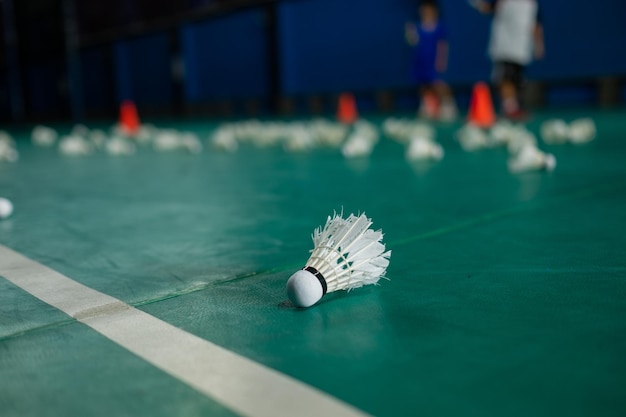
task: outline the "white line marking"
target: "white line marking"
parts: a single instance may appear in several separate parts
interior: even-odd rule
[[[184,331],[120,301],[83,285],[0,244],[0,274],[14,284],[36,297],[71,316],[150,363],[232,410],[245,416],[258,417],[303,416],[366,416],[363,412],[308,385]]]

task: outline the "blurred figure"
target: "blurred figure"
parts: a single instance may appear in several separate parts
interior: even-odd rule
[[[443,120],[451,120],[457,117],[457,109],[450,88],[443,80],[443,73],[447,70],[448,52],[448,46],[446,29],[439,19],[439,10],[435,0],[423,0],[419,7],[419,23],[407,22],[405,26],[405,37],[408,44],[413,47],[413,79],[420,87],[419,92],[421,99],[419,115],[429,118],[439,118]]]
[[[534,59],[541,59],[544,55],[544,48],[543,29],[540,18],[538,0],[473,0],[469,3],[483,14],[492,14],[493,18],[489,48],[489,55],[493,62],[493,82],[498,89],[500,94],[502,111],[505,117],[515,120],[523,119],[527,116],[520,103],[520,93],[523,82],[524,68]]]

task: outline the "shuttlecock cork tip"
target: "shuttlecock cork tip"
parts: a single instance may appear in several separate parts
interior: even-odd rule
[[[312,306],[320,300],[325,293],[325,289],[321,280],[313,273],[306,269],[298,271],[291,276],[288,281],[286,287],[288,297],[295,306],[304,308]]]

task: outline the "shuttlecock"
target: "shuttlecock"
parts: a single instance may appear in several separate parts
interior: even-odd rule
[[[89,128],[86,126],[82,124],[77,124],[73,126],[70,136],[79,136],[84,138],[85,137],[89,134]]]
[[[516,128],[509,121],[503,120],[498,120],[489,131],[489,147],[496,147],[508,144],[515,132]]]
[[[198,137],[195,133],[189,132],[183,132],[180,137],[180,144],[183,149],[185,149],[192,154],[199,154],[202,152],[203,148],[202,144]]]
[[[89,140],[95,148],[100,149],[104,147],[107,141],[107,135],[103,130],[99,129],[95,129],[90,131],[88,136]]]
[[[34,127],[31,136],[32,143],[38,146],[47,147],[54,145],[58,137],[57,132],[53,129],[49,127],[39,125]]]
[[[325,226],[317,228],[312,235],[314,246],[310,257],[303,269],[293,274],[289,279],[286,286],[288,298],[298,307],[310,307],[319,301],[326,293],[342,290],[350,290],[364,285],[375,284],[383,277],[389,264],[391,251],[385,251],[385,246],[382,242],[383,234],[381,230],[375,231],[369,228],[373,222],[363,214],[356,216],[352,214],[345,219],[340,215],[336,214],[327,218]]]
[[[164,129],[159,131],[154,139],[153,144],[154,149],[161,152],[167,152],[174,151],[179,149],[181,145],[180,134],[176,130],[172,129]]]
[[[105,146],[106,152],[111,155],[130,155],[134,154],[136,149],[134,144],[127,140],[121,137],[115,136],[114,137],[106,141]]]
[[[356,133],[367,138],[371,141],[375,143],[379,140],[379,134],[376,126],[365,120],[361,119],[354,122],[354,128]]]
[[[219,127],[214,133],[211,139],[212,146],[218,149],[230,152],[234,152],[237,151],[239,145],[234,133],[231,128],[227,127]]]
[[[13,205],[10,200],[9,200],[5,198],[0,198],[0,219],[5,219],[11,216],[13,212]]]
[[[569,128],[567,124],[564,120],[558,119],[550,119],[543,122],[540,129],[541,137],[546,144],[559,144],[564,143],[567,141],[569,134]]]
[[[593,120],[589,118],[584,118],[570,122],[568,134],[570,142],[577,144],[581,144],[586,143],[594,139],[596,135],[596,128],[595,124]]]
[[[0,143],[3,143],[8,145],[13,146],[15,145],[15,141],[11,135],[7,132],[2,130],[0,130]]]
[[[537,143],[537,140],[534,134],[524,128],[517,128],[512,134],[507,147],[509,154],[514,155],[520,152],[524,148],[528,146],[536,147]]]
[[[371,154],[375,144],[373,140],[357,132],[353,132],[349,137],[342,147],[341,152],[345,158],[350,158],[367,156]]]
[[[488,146],[488,138],[486,133],[481,128],[474,125],[470,123],[468,123],[460,129],[457,132],[456,136],[461,145],[464,150],[470,152],[478,150],[484,148]]]
[[[314,141],[312,136],[310,132],[302,126],[294,126],[291,131],[291,133],[288,137],[284,143],[284,149],[290,152],[301,152],[309,150],[314,147]]]
[[[59,143],[59,152],[65,155],[72,156],[86,155],[91,153],[93,150],[92,145],[80,136],[71,135],[63,138]]]
[[[336,148],[340,146],[345,140],[348,130],[347,126],[343,124],[331,122],[325,119],[315,119],[310,124],[310,128],[317,143],[321,146]]]
[[[0,161],[12,162],[16,162],[19,158],[19,153],[14,147],[12,142],[0,140]]]
[[[547,154],[538,149],[534,144],[528,144],[523,146],[517,154],[509,159],[508,166],[511,173],[519,173],[529,171],[543,170],[552,171],[556,166],[556,158],[551,154]]]
[[[412,138],[407,148],[406,157],[409,160],[431,160],[438,161],[442,159],[444,154],[443,149],[439,144],[428,138],[418,136]]]

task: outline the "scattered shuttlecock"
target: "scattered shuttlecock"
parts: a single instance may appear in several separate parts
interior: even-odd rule
[[[13,212],[13,205],[11,201],[5,198],[0,198],[0,219],[5,219],[11,216]]]
[[[94,147],[98,149],[102,149],[105,145],[107,141],[107,137],[106,133],[102,130],[98,129],[95,129],[90,131],[88,136],[89,140],[93,145]]]
[[[115,136],[105,142],[105,149],[108,154],[113,155],[130,155],[134,154],[136,149],[134,144],[127,140],[121,137]]]
[[[16,162],[19,158],[19,152],[15,148],[12,142],[0,140],[0,161],[11,162]]]
[[[309,150],[314,147],[314,141],[312,136],[309,131],[302,126],[296,126],[292,131],[285,142],[284,145],[285,150],[292,152],[300,152]]]
[[[419,136],[433,138],[434,136],[434,130],[432,126],[422,121],[404,119],[388,118],[383,123],[383,131],[386,136],[400,143],[405,143],[409,141],[411,137]]]
[[[14,144],[15,146],[15,141],[11,135],[7,132],[2,130],[0,130],[0,142],[3,142],[13,146]]]
[[[518,153],[510,158],[508,162],[508,167],[511,173],[518,173],[530,171],[544,170],[551,171],[556,167],[556,158],[551,154],[547,154],[538,149],[534,144],[527,144],[520,149]]]
[[[211,138],[211,145],[217,149],[223,150],[229,152],[233,152],[237,151],[239,146],[236,138],[231,128],[225,127],[221,127],[216,130]]]
[[[70,136],[79,136],[83,138],[87,137],[89,133],[89,128],[86,126],[82,124],[76,124],[72,129]]]
[[[34,127],[31,135],[31,139],[33,143],[37,146],[45,147],[49,147],[54,145],[58,138],[58,133],[53,129],[49,127],[39,125]]]
[[[63,137],[59,143],[59,152],[64,155],[71,156],[76,156],[87,155],[92,153],[93,149],[91,144],[86,140],[79,136],[71,135],[69,136]]]
[[[162,152],[166,152],[173,151],[179,149],[180,145],[180,138],[179,133],[172,129],[164,129],[159,131],[155,138],[154,137],[153,145],[156,150]]]
[[[593,120],[589,118],[583,118],[571,122],[569,126],[568,133],[569,139],[571,143],[577,144],[581,144],[589,142],[595,139],[596,133],[596,128],[595,124]]]
[[[406,158],[409,160],[431,160],[438,161],[442,159],[445,154],[441,145],[428,138],[418,136],[411,139],[406,151]]]
[[[347,126],[343,124],[331,122],[325,119],[315,119],[310,124],[310,130],[317,143],[321,146],[336,148],[340,146],[344,141],[348,132]]]
[[[357,132],[353,132],[349,137],[342,147],[341,151],[343,156],[347,158],[362,157],[370,155],[372,153],[375,143],[373,140]]]
[[[513,124],[506,120],[498,120],[489,131],[489,137],[488,135],[489,142],[488,146],[493,147],[504,146],[508,144],[515,133],[516,132],[516,128]]]
[[[383,277],[389,264],[391,251],[385,251],[385,245],[382,241],[383,235],[382,231],[375,231],[369,228],[373,222],[364,215],[356,216],[352,214],[345,219],[336,213],[333,217],[329,216],[324,227],[318,227],[312,235],[314,246],[310,257],[303,269],[293,274],[288,280],[286,288],[289,299],[298,307],[310,307],[319,301],[326,293],[342,290],[350,290],[364,285],[375,284]]]
[[[464,150],[470,152],[482,149],[488,146],[488,139],[487,135],[483,129],[470,123],[468,123],[460,129],[457,132],[456,136],[461,145]]]
[[[142,124],[139,128],[134,136],[134,140],[139,144],[146,144],[150,142],[158,132],[157,128],[151,124]]]
[[[569,128],[567,124],[564,120],[558,119],[550,119],[542,123],[540,130],[541,137],[543,141],[547,144],[559,144],[564,143],[568,140],[569,132]]]
[[[195,133],[189,132],[185,132],[180,135],[180,144],[182,148],[193,154],[197,154],[202,153],[203,147],[201,142]]]
[[[360,135],[365,137],[374,143],[376,143],[379,139],[379,134],[376,126],[366,120],[360,119],[355,122],[354,127],[356,133]]]
[[[536,136],[531,132],[523,128],[517,128],[513,133],[508,143],[507,147],[509,154],[514,155],[518,153],[525,147],[529,146],[536,147],[537,143]]]

